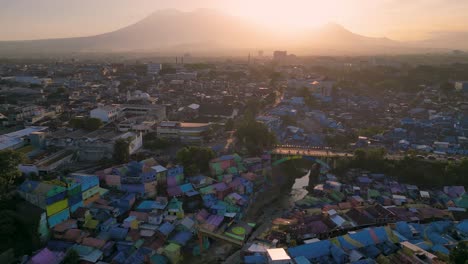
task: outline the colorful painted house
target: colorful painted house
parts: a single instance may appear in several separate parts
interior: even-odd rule
[[[215,159],[211,160],[209,164],[211,175],[218,176],[216,175],[221,175],[227,172],[229,168],[233,168],[237,167],[241,165],[242,159],[239,155],[235,154],[231,155],[225,155]]]
[[[155,197],[157,194],[157,189],[159,185],[166,185],[166,177],[167,169],[160,165],[153,159],[148,159],[139,162],[133,161],[118,167],[113,168],[110,174],[106,176],[106,183],[121,190],[136,194],[143,197]]]
[[[177,185],[181,185],[184,181],[184,168],[181,166],[175,166],[167,169],[167,185],[168,187],[172,187]]]
[[[177,244],[173,243],[171,243],[164,247],[163,254],[169,259],[171,263],[176,264],[182,261],[181,248],[181,246]]]
[[[175,216],[179,219],[180,219],[184,218],[184,214],[183,203],[176,198],[175,197],[171,199],[171,200],[167,206],[167,211],[169,216]]]
[[[73,173],[66,177],[67,180],[73,182],[81,184],[81,193],[83,204],[83,205],[87,206],[101,198],[100,193],[99,178],[95,175],[83,174],[77,173]]]
[[[31,257],[31,259],[26,263],[31,264],[58,264],[62,262],[62,261],[65,257],[65,253],[63,252],[56,252],[52,251],[47,248],[44,248]]]
[[[28,181],[23,182],[18,189],[18,192],[21,197],[27,201],[46,211],[48,226],[52,227],[70,218],[70,214],[68,206],[67,189],[66,187],[61,186],[53,184],[35,181]]]

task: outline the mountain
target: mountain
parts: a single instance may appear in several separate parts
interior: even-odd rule
[[[276,39],[275,35],[258,26],[254,26],[246,21],[208,9],[201,9],[191,12],[182,12],[175,10],[163,10],[155,12],[139,22],[115,31],[94,36],[73,38],[37,40],[25,41],[8,41],[0,42],[0,54],[17,53],[56,53],[79,52],[117,52],[136,51],[169,53],[194,52],[217,53],[224,51],[236,50],[255,47]]]
[[[363,54],[387,53],[392,52],[402,53],[411,52],[411,50],[406,48],[402,43],[385,38],[380,38],[368,37],[353,33],[342,26],[334,23],[330,23],[320,28],[312,31],[300,40],[299,43],[307,43],[299,49],[304,51],[307,50],[310,52],[316,51],[322,53],[330,53]]]
[[[185,52],[201,55],[244,55],[249,51],[261,49],[265,50],[286,49],[292,53],[305,54],[362,54],[415,52],[417,49],[413,47],[408,47],[404,44],[384,38],[375,38],[367,37],[350,32],[338,24],[328,24],[321,28],[294,37],[281,35],[244,20],[209,9],[202,9],[191,12],[183,12],[175,10],[164,10],[155,12],[139,22],[115,31],[94,36],[73,38],[22,41],[8,41],[0,42],[0,55],[25,54],[59,54],[75,52],[154,52],[167,55]]]
[[[421,47],[426,48],[432,48],[453,49],[466,50],[468,47],[468,32],[460,31],[462,32],[435,32],[431,33],[429,38],[421,41],[417,41],[410,43],[413,46]]]

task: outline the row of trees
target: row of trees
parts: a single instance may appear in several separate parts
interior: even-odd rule
[[[69,122],[69,126],[76,129],[84,129],[89,131],[93,131],[99,129],[103,124],[101,120],[97,118],[72,118]]]
[[[412,156],[407,156],[401,160],[389,160],[385,158],[386,153],[384,149],[357,149],[354,153],[354,158],[339,160],[338,165],[335,169],[337,173],[342,173],[351,168],[360,168],[374,172],[383,173],[393,176],[404,182],[421,186],[432,187],[440,187],[446,185],[457,185],[468,186],[468,178],[464,175],[468,175],[468,159],[463,159],[460,161],[431,161],[425,160]]]

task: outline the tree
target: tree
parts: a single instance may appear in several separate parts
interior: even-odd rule
[[[232,120],[231,118],[227,120],[225,124],[225,131],[232,131],[234,128],[234,123],[233,118]]]
[[[466,264],[468,261],[468,250],[467,246],[465,242],[460,242],[450,253],[449,257],[450,263],[457,264]]]
[[[286,116],[282,116],[281,119],[283,126],[296,126],[297,124],[297,122],[295,118],[289,115],[284,115]]]
[[[85,120],[83,128],[87,130],[92,131],[99,129],[102,125],[102,121],[100,119],[94,118],[87,118]]]
[[[69,122],[69,126],[76,129],[81,128],[83,127],[84,119],[82,118],[72,118]]]
[[[270,77],[270,86],[275,86],[278,82],[281,76],[281,74],[282,73],[274,71],[276,72],[272,72],[269,77]]]
[[[312,108],[317,106],[317,101],[311,94],[307,88],[308,87],[304,87],[299,90],[299,96],[303,97],[304,99],[304,101],[307,106]]]
[[[176,73],[176,69],[169,64],[164,64],[163,63],[162,68],[159,73],[159,74],[163,75],[168,74],[174,74]]]
[[[308,87],[302,87],[299,91],[299,96],[306,98],[310,96],[310,93],[308,89],[306,88]]]
[[[448,82],[447,82],[440,84],[440,89],[443,93],[447,94],[453,91],[455,91],[454,85]]]
[[[248,120],[248,119],[242,122],[235,132],[235,136],[238,140],[247,150],[251,155],[257,155],[262,153],[266,149],[270,148],[278,142],[274,133],[268,130],[268,129],[263,123],[257,122],[252,119]]]
[[[20,204],[20,200],[10,199],[2,202],[8,204],[8,206],[2,205],[0,211],[0,253],[8,249],[12,248],[16,256],[20,256],[26,254],[30,254],[39,247],[38,225],[39,221],[39,215],[29,212],[25,207]]]
[[[184,171],[189,175],[193,175],[202,172],[207,172],[209,168],[209,161],[215,157],[215,154],[212,149],[204,147],[193,146],[189,146],[182,149],[177,152],[176,157],[177,161],[181,163],[184,167]]]
[[[367,154],[365,150],[363,149],[356,149],[354,152],[354,156],[356,160],[365,160],[367,156]]]
[[[24,154],[13,150],[8,149],[0,151],[0,190],[4,195],[14,183],[16,178],[20,177],[21,173],[18,168],[18,165],[22,163],[25,159]]]
[[[129,147],[129,140],[127,139],[119,139],[115,141],[114,146],[114,159],[117,163],[121,164],[129,162],[130,158]]]
[[[67,254],[64,259],[63,258],[62,264],[78,264],[80,261],[80,257],[78,253],[74,250],[70,249]]]
[[[358,134],[359,136],[370,137],[375,136],[375,135],[383,133],[385,130],[384,128],[378,127],[369,127],[365,128],[359,129]]]
[[[255,117],[260,111],[261,106],[258,100],[251,99],[246,103],[245,108],[245,112],[244,114],[246,119],[254,119]]]
[[[100,119],[94,118],[72,118],[69,123],[69,124],[72,128],[79,129],[84,129],[89,131],[93,131],[98,129],[102,126],[102,122]]]
[[[153,132],[154,133],[149,133],[143,136],[143,145],[145,149],[148,149],[153,151],[165,149],[169,147],[170,146],[170,142],[165,139],[157,137],[157,134]]]

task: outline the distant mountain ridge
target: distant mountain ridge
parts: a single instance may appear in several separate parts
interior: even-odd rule
[[[194,54],[213,55],[231,55],[244,54],[248,50],[265,50],[284,49],[300,54],[316,54],[320,53],[333,54],[365,54],[388,53],[405,53],[421,51],[416,44],[403,43],[384,38],[372,38],[353,33],[340,25],[331,23],[323,27],[292,38],[288,38],[257,25],[250,23],[239,18],[223,14],[213,10],[202,9],[191,12],[183,12],[175,10],[165,10],[157,11],[140,21],[136,23],[112,32],[86,37],[21,41],[6,41],[0,42],[0,55],[38,53],[103,52],[157,52],[163,54],[179,54],[183,52],[190,52]],[[426,50],[432,48],[429,41],[420,46]],[[434,47],[440,48],[440,45]]]

